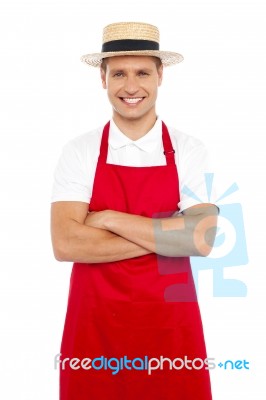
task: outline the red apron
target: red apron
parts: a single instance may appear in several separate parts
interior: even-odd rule
[[[188,257],[170,258],[151,254],[123,261],[95,264],[75,263],[72,271],[67,312],[61,348],[61,361],[66,358],[81,360],[73,362],[71,367],[67,361],[60,369],[60,400],[69,400],[211,400],[209,372],[201,360],[206,360],[206,353],[201,318]],[[161,215],[167,216],[176,211],[179,200],[178,177],[171,140],[166,126],[162,123],[162,136],[167,165],[148,167],[132,167],[107,164],[108,140],[110,122],[104,127],[90,206],[90,211],[99,211],[109,209],[150,217]],[[158,368],[148,371],[149,364]]]

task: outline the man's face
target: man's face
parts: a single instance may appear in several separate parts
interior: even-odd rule
[[[162,65],[158,65],[156,58],[147,56],[116,56],[105,60],[106,70],[101,69],[101,75],[103,88],[107,89],[109,100],[112,105],[115,120],[139,120],[145,118],[156,118],[155,105],[158,89],[162,80],[162,73],[163,69]]]

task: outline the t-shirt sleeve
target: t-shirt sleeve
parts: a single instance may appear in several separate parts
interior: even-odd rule
[[[179,181],[180,201],[178,205],[181,212],[188,208],[201,203],[213,203],[213,199],[215,196],[214,189],[211,178],[211,163],[207,148],[205,146],[202,142],[196,139],[189,139],[183,149],[179,167]]]
[[[73,142],[69,142],[64,147],[54,172],[54,180],[52,190],[51,202],[62,201],[79,201],[89,203],[91,196],[91,189],[89,186],[89,181],[84,163],[84,155],[81,154],[78,148],[76,148]]]

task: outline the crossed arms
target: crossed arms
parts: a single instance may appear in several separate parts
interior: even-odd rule
[[[52,241],[55,258],[60,261],[68,261],[86,263],[97,263],[124,260],[152,253],[156,253],[165,256],[177,257],[190,256],[207,256],[211,251],[216,232],[218,210],[216,206],[211,204],[201,204],[188,208],[181,214],[174,214],[171,218],[156,219],[109,210],[88,213],[88,204],[82,202],[60,201],[52,204],[51,211],[51,227]]]

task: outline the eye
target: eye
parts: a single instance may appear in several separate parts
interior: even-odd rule
[[[119,71],[113,74],[115,75],[112,76],[117,77],[122,77],[124,75],[123,72]]]
[[[150,74],[148,72],[144,71],[139,71],[138,75],[141,76],[147,76]]]

